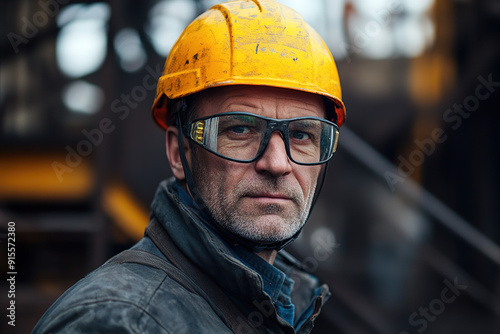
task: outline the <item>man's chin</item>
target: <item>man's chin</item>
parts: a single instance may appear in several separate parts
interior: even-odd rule
[[[271,243],[284,241],[294,236],[298,232],[299,228],[287,226],[276,226],[276,223],[267,223],[262,224],[262,222],[259,224],[252,224],[252,228],[249,228],[248,225],[244,226],[232,226],[229,230],[233,233],[237,235],[253,242],[260,243]]]

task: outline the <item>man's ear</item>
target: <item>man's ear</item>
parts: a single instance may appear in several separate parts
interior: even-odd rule
[[[180,151],[178,139],[179,133],[177,127],[173,126],[169,126],[166,131],[166,154],[172,171],[175,177],[180,181],[185,180],[185,175],[180,156]],[[184,143],[184,153],[188,162],[190,167],[190,160],[189,143],[183,137]]]

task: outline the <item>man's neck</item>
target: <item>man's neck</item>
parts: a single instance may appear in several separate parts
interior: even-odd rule
[[[276,250],[264,250],[264,251],[257,253],[256,254],[263,259],[272,265],[273,265],[277,252]]]

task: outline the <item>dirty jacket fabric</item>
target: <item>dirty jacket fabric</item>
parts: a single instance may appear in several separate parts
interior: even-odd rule
[[[189,291],[161,270],[137,263],[112,263],[108,262],[81,280],[67,291],[50,307],[33,330],[33,334],[46,333],[167,333],[171,334],[186,333],[232,333],[210,304],[198,294]],[[286,274],[288,280],[293,281],[291,295],[294,313],[294,326],[278,315],[275,304],[279,298],[265,293],[263,278],[256,270],[252,269],[202,220],[199,210],[183,203],[173,185],[175,180],[161,182],[152,205],[152,216],[160,222],[178,248],[219,285],[260,333],[309,333],[322,306],[330,294],[327,285],[319,285],[316,278],[301,270],[299,262],[284,251],[278,253],[274,266]],[[168,261],[147,235],[131,248],[146,251]],[[248,333],[248,327],[242,327],[240,333]]]

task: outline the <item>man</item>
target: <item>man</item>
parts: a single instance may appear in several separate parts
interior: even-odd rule
[[[34,333],[99,333],[309,333],[322,306],[330,294],[327,286],[318,284],[317,279],[302,270],[299,262],[281,249],[297,237],[305,223],[321,186],[325,165],[336,149],[339,127],[344,122],[345,110],[340,97],[340,87],[334,60],[320,37],[292,10],[271,0],[253,1],[237,0],[214,6],[191,23],[177,41],[167,59],[164,74],[159,80],[153,115],[157,123],[166,130],[166,153],[175,178],[161,183],[152,206],[151,220],[144,238],[130,250],[118,255],[69,289],[47,312],[34,329]]]

